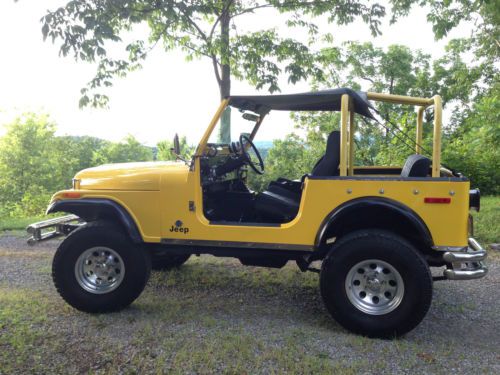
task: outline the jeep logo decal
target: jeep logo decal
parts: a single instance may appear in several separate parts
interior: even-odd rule
[[[189,228],[187,227],[183,227],[183,223],[181,220],[177,220],[171,227],[169,230],[171,232],[180,232],[186,234],[189,232]]]

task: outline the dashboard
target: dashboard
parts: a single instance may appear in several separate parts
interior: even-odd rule
[[[233,180],[243,180],[246,176],[247,171],[246,167],[246,162],[241,153],[241,146],[239,142],[233,142],[229,144],[222,144],[208,143],[204,156],[202,156],[200,160],[201,170],[201,181],[203,186],[221,182]]]

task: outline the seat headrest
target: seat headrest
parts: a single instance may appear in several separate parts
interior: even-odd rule
[[[340,131],[336,130],[331,132],[327,138],[326,147],[326,151],[323,157],[319,159],[313,169],[311,175],[316,176],[338,176],[338,169],[340,161]]]

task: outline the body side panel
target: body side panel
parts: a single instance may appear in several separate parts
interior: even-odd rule
[[[421,218],[429,230],[435,245],[456,246],[467,246],[467,226],[469,182],[431,179],[413,179],[408,181],[395,179],[338,179],[332,180],[306,179],[298,215],[294,220],[277,227],[264,226],[226,225],[210,224],[203,214],[203,205],[199,174],[195,172],[199,167],[199,161],[196,161],[195,170],[175,176],[170,174],[162,179],[162,238],[173,239],[289,244],[314,246],[317,233],[323,221],[335,208],[350,200],[365,197],[382,197],[396,201],[407,206]],[[424,197],[451,197],[451,204],[432,204],[424,203]],[[188,231],[175,231],[175,224],[179,220]],[[194,202],[195,211],[189,211],[189,201]]]
[[[163,239],[220,241],[303,245],[313,247],[321,225],[331,212],[346,202],[365,197],[381,197],[398,202],[415,212],[422,220],[429,230],[435,246],[467,246],[467,229],[469,181],[453,181],[445,179],[374,179],[368,178],[306,179],[297,217],[293,220],[280,226],[267,226],[223,225],[211,224],[204,216],[203,211],[202,192],[199,174],[199,162],[197,159],[194,171],[185,168],[171,169],[161,175],[160,191],[77,190],[85,198],[99,198],[110,199],[122,205],[135,221],[145,242],[159,242]],[[451,198],[450,204],[434,204],[424,203],[424,197],[446,197]],[[59,192],[53,199],[63,199],[64,192]]]

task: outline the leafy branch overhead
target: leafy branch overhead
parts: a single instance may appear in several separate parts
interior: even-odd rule
[[[229,95],[231,76],[248,81],[257,88],[264,88],[272,92],[279,90],[278,77],[284,73],[292,83],[321,73],[314,63],[314,56],[309,46],[308,40],[314,40],[320,31],[312,20],[322,15],[328,22],[344,25],[360,18],[367,24],[373,35],[379,34],[381,22],[386,13],[385,7],[367,0],[301,1],[291,0],[247,1],[225,0],[197,1],[147,0],[72,0],[62,7],[45,15],[41,20],[43,36],[60,42],[60,54],[73,56],[79,60],[98,63],[97,74],[82,91],[81,105],[103,106],[108,102],[108,96],[96,94],[96,89],[111,86],[113,78],[122,76],[139,67],[152,49],[159,44],[167,51],[174,49],[182,50],[188,59],[205,57],[210,59],[222,97]],[[285,14],[287,27],[292,28],[297,38],[282,37],[275,28],[261,30],[258,13],[263,17]],[[138,24],[147,24],[149,32],[148,37],[132,41],[125,41]],[[112,57],[109,49],[111,41],[123,44],[126,55],[120,58]],[[415,1],[411,0],[394,10],[394,17],[400,14]],[[240,21],[244,18],[247,25],[249,20],[256,25],[255,30],[244,30]],[[264,13],[267,8],[271,12]]]

